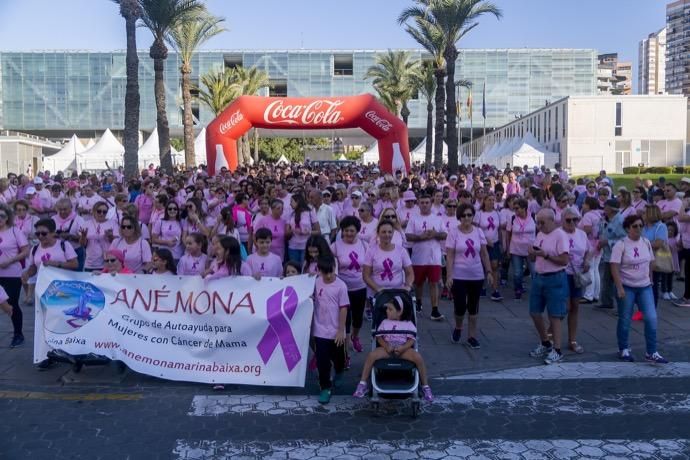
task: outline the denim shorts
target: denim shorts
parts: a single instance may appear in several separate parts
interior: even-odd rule
[[[569,293],[569,298],[572,299],[578,299],[582,297],[582,289],[575,286],[574,277],[574,275],[567,274]]]
[[[503,258],[501,245],[500,240],[498,240],[491,246],[490,247],[487,243],[487,250],[489,257],[490,261],[501,261]]]
[[[566,316],[567,310],[567,302],[569,294],[568,282],[565,270],[559,272],[544,275],[540,274],[535,274],[531,282],[529,301],[529,310],[531,315],[540,315],[546,310],[549,316],[557,318],[562,318]]]

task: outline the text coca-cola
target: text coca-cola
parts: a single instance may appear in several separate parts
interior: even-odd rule
[[[386,119],[380,116],[374,111],[368,111],[365,115],[366,118],[374,123],[378,127],[384,131],[388,132],[392,127],[392,123]]]
[[[305,104],[286,105],[282,100],[277,100],[268,105],[263,113],[264,121],[269,124],[280,124],[323,125],[333,125],[339,123],[342,118],[342,113],[338,108],[345,102],[342,100],[318,100]]]
[[[224,134],[231,129],[235,127],[238,123],[245,118],[239,109],[231,114],[228,120],[220,124],[219,128],[220,134]]]

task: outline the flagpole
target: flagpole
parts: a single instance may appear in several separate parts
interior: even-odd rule
[[[469,98],[470,104],[469,102],[468,107],[470,122],[470,150],[471,154],[470,156],[473,162],[476,159],[473,150],[474,149],[473,142],[473,109],[472,90],[470,86],[469,91]]]
[[[486,79],[484,80],[483,95],[483,137],[484,139],[486,135],[486,114],[487,116],[486,107]],[[485,144],[485,138],[484,141],[483,141]]]

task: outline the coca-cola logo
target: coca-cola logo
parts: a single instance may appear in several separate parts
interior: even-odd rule
[[[220,124],[219,130],[221,134],[224,134],[231,129],[235,127],[238,123],[245,118],[239,109],[231,114],[228,120]]]
[[[269,124],[287,124],[294,125],[298,124],[307,125],[333,125],[339,123],[342,118],[342,113],[338,108],[345,102],[341,100],[332,101],[326,100],[316,100],[307,104],[285,104],[283,100],[277,100],[268,105],[264,112],[264,121]]]
[[[366,118],[374,123],[378,127],[384,131],[388,132],[392,127],[392,123],[386,119],[380,116],[374,111],[368,111],[365,115]]]

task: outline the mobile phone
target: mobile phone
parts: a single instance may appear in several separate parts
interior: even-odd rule
[[[541,250],[541,248],[536,246],[533,246],[533,250],[537,251]]]

